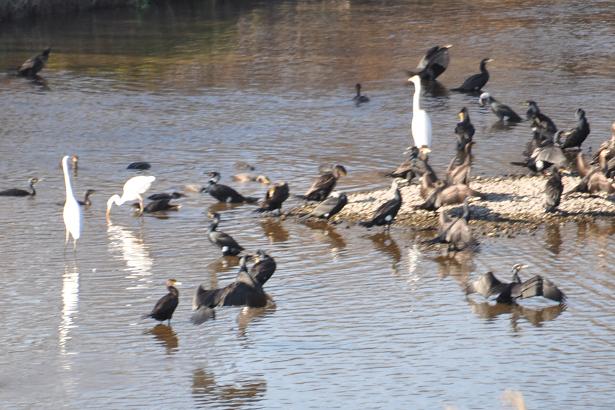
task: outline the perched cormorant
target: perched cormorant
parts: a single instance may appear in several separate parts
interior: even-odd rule
[[[256,211],[259,212],[269,212],[277,210],[280,215],[283,202],[287,200],[289,196],[289,188],[287,182],[280,182],[272,186],[267,190],[266,195],[260,206]]]
[[[231,236],[223,232],[216,230],[218,225],[220,221],[220,215],[217,213],[207,215],[212,219],[208,231],[208,237],[211,243],[219,247],[222,251],[222,256],[229,256],[227,255],[235,256],[239,254],[244,248],[237,243]]]
[[[193,313],[190,320],[195,324],[200,324],[215,316],[214,308],[221,306],[245,306],[257,308],[265,307],[271,298],[263,291],[262,284],[247,270],[247,261],[251,256],[243,255],[240,260],[240,269],[234,282],[223,288],[215,289],[205,289],[201,284],[197,289],[193,301]]]
[[[320,175],[313,183],[306,193],[306,194],[298,197],[306,200],[317,201],[322,201],[326,199],[334,188],[339,178],[347,175],[346,169],[341,165],[336,164],[331,172],[326,172]]]
[[[126,169],[135,170],[147,170],[151,168],[151,164],[148,162],[144,162],[140,161],[142,162],[133,162],[128,165]]]
[[[232,176],[233,181],[244,182],[258,182],[262,184],[267,185],[271,183],[271,181],[267,176],[261,175],[255,175],[244,173],[240,173],[242,174],[237,174]]]
[[[459,121],[455,128],[455,133],[457,137],[457,151],[463,151],[465,147],[468,143],[472,142],[473,135],[475,134],[475,129],[472,123],[471,123],[468,111],[466,107],[462,107],[458,114]]]
[[[392,223],[402,205],[402,197],[396,181],[394,180],[391,185],[391,191],[394,197],[387,201],[377,208],[372,218],[368,221],[363,221],[359,222],[359,225],[369,228],[373,226],[381,226],[385,225],[385,229],[389,230]]]
[[[531,121],[531,126],[535,136],[539,138],[539,140],[552,139],[557,131],[557,128],[554,123],[549,117],[542,113],[535,101],[529,100],[525,102],[528,107],[526,114],[528,120]]]
[[[489,93],[485,92],[480,95],[479,100],[479,105],[484,106],[485,104],[489,104],[491,111],[498,117],[499,121],[513,123],[518,123],[522,121],[522,118],[516,113],[507,105],[501,103],[489,94]]]
[[[47,62],[51,48],[47,48],[40,54],[30,58],[24,62],[18,70],[18,74],[25,77],[32,78],[36,77],[38,73],[43,69]]]
[[[85,192],[83,201],[79,200],[77,200],[78,204],[82,206],[86,206],[88,207],[92,205],[90,198],[91,195],[96,192],[94,189],[89,189]]]
[[[411,127],[412,136],[414,141],[414,145],[420,148],[425,147],[430,148],[432,141],[432,127],[431,120],[427,112],[420,107],[421,79],[417,74],[408,79],[408,82],[412,82],[415,88],[413,96],[413,108],[412,106],[413,113]]]
[[[498,295],[496,299],[496,303],[513,304],[518,299],[541,296],[560,303],[565,302],[566,298],[565,294],[560,290],[549,280],[537,275],[522,283],[518,273],[526,265],[517,264],[512,267],[513,273],[513,277],[511,283],[506,283],[501,281],[495,277],[492,272],[488,272],[476,280],[468,284],[466,288],[466,293],[478,293],[487,298],[491,296]]]
[[[169,200],[176,199],[183,197],[187,196],[186,195],[182,193],[174,191],[175,192],[169,193],[162,193],[152,194],[147,197],[148,199],[153,200],[158,200],[165,199]]]
[[[385,174],[385,176],[396,178],[407,178],[411,181],[416,175],[413,171],[416,165],[415,164],[419,154],[419,150],[416,146],[412,146],[405,152],[409,152],[409,157],[405,160],[392,172]],[[411,178],[409,173],[412,173]]]
[[[469,185],[470,177],[472,158],[471,148],[475,143],[471,141],[465,145],[462,156],[459,151],[451,161],[447,169],[446,182],[448,186],[452,185],[460,184]],[[454,165],[459,162],[459,160],[460,156],[464,160],[458,165]]]
[[[347,197],[345,193],[332,192],[330,196],[319,204],[318,203],[317,207],[308,214],[307,217],[313,217],[323,219],[329,219],[341,211],[348,202]]]
[[[371,100],[366,96],[361,94],[361,85],[362,84],[358,83],[355,86],[356,90],[356,94],[353,98],[353,100],[357,106],[363,103],[367,103]]]
[[[418,206],[418,208],[428,210],[436,210],[443,206],[463,203],[467,198],[474,197],[484,198],[484,195],[479,192],[472,189],[467,185],[463,184],[458,184],[447,187],[444,181],[437,181],[434,188],[429,194],[424,203]]]
[[[174,279],[168,279],[166,282],[166,286],[169,292],[168,294],[159,299],[151,313],[143,315],[142,318],[145,319],[150,317],[161,322],[167,320],[169,324],[175,310],[178,305],[179,299],[179,292],[175,286],[182,284]]]
[[[551,175],[549,179],[547,180],[544,193],[545,197],[545,212],[550,213],[554,212],[558,207],[560,203],[561,197],[563,190],[563,186],[560,171],[558,167],[554,167]]]
[[[580,108],[576,110],[577,122],[576,127],[566,131],[560,131],[557,135],[557,142],[561,147],[562,149],[573,148],[580,148],[581,144],[585,141],[590,132],[590,127],[585,115],[585,111]]]
[[[221,177],[218,172],[212,171],[207,174],[210,178],[208,186],[202,189],[202,192],[206,192],[216,199],[220,202],[233,203],[256,203],[259,199],[252,197],[245,197],[229,186],[218,183]]]
[[[254,280],[262,286],[271,278],[276,269],[277,265],[274,259],[264,251],[259,249],[256,254],[256,257],[252,256],[254,263],[250,270],[250,274]]]
[[[610,194],[615,192],[615,185],[611,182],[600,168],[596,166],[589,166],[584,158],[582,151],[577,154],[577,168],[579,175],[583,177],[579,184],[564,195],[566,195],[577,192],[580,193],[589,193],[591,194],[602,191]]]
[[[409,76],[418,75],[422,81],[431,81],[435,80],[447,69],[450,59],[448,49],[452,47],[452,45],[446,45],[442,46],[435,46],[429,49],[419,62],[415,70],[408,72]]]
[[[466,199],[463,204],[463,213],[460,217],[454,218],[449,217],[445,211],[440,212],[439,219],[439,227],[437,237],[427,242],[432,243],[447,243],[449,251],[460,251],[475,244],[475,240],[468,225],[470,214],[468,204],[468,200]]]
[[[615,169],[615,162],[612,167],[608,165],[615,157],[615,122],[613,122],[611,126],[611,137],[607,140],[602,143],[599,148],[595,153],[592,159],[591,164],[599,164],[601,168],[608,177],[612,171],[610,170]]]
[[[480,92],[485,85],[489,79],[489,72],[487,71],[486,64],[494,60],[490,58],[486,58],[480,61],[480,73],[472,75],[465,80],[461,86],[453,89],[450,91],[469,92]]]
[[[29,191],[17,188],[8,189],[0,192],[0,196],[11,196],[18,197],[31,196],[35,196],[36,192],[34,188],[34,185],[39,182],[39,179],[35,177],[31,178],[28,181],[31,191]]]

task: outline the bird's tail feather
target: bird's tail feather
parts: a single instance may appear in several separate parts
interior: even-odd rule
[[[374,222],[372,221],[361,221],[360,220],[359,225],[362,226],[369,228],[373,226],[374,224]]]
[[[527,167],[527,163],[525,162],[518,162],[514,161],[509,163],[512,165],[524,167]]]
[[[190,318],[191,322],[196,325],[199,325],[211,319],[215,319],[215,310],[204,306],[201,306],[193,312]]]
[[[259,198],[253,197],[244,197],[244,202],[247,203],[257,203],[259,200]]]

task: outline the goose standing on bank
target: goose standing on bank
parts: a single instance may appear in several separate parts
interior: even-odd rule
[[[6,196],[21,197],[30,196],[34,197],[36,195],[36,191],[34,185],[40,181],[37,177],[33,177],[28,180],[29,186],[32,191],[29,191],[17,188],[13,188],[1,191],[0,192],[0,196]]]
[[[182,284],[174,279],[168,279],[166,282],[166,286],[169,293],[158,300],[151,312],[142,316],[142,319],[151,318],[161,322],[167,320],[169,325],[174,312],[178,306],[179,300],[179,290],[175,287]]]
[[[461,86],[453,89],[450,91],[467,92],[480,92],[485,85],[488,81],[490,76],[488,71],[486,67],[487,63],[494,60],[490,58],[486,58],[480,61],[480,73],[472,75],[465,80]]]
[[[368,221],[363,221],[359,222],[359,225],[369,228],[373,226],[385,226],[385,230],[389,230],[402,204],[402,199],[400,191],[398,187],[397,181],[393,180],[390,191],[393,194],[393,198],[387,201],[377,208],[372,218]]]
[[[507,105],[501,103],[489,94],[489,93],[485,92],[480,95],[479,100],[479,105],[482,106],[489,105],[491,111],[497,116],[499,121],[503,122],[514,123],[518,123],[522,121],[522,118],[516,113]]]
[[[228,234],[224,232],[218,231],[216,230],[219,224],[220,220],[220,215],[217,213],[207,215],[212,219],[208,231],[208,237],[211,243],[217,246],[221,249],[223,256],[235,256],[239,254],[244,248],[237,243],[237,241]]]
[[[80,238],[82,223],[82,212],[78,202],[77,201],[74,196],[69,173],[68,166],[69,156],[64,156],[62,160],[62,166],[64,177],[66,197],[63,212],[63,219],[65,226],[66,233],[65,238],[65,248],[69,241],[69,237],[72,237],[73,241],[73,249],[76,249],[76,241]]]
[[[209,193],[209,194],[220,202],[231,203],[256,203],[259,199],[252,197],[245,197],[229,186],[218,183],[221,177],[220,173],[213,171],[207,174],[210,178],[208,185],[200,191]]]
[[[452,47],[452,45],[445,45],[443,46],[435,46],[429,49],[419,62],[415,70],[407,73],[411,76],[418,75],[422,81],[434,81],[447,69],[450,59],[448,49]]]
[[[431,120],[427,112],[420,107],[421,87],[421,79],[418,75],[414,75],[407,80],[413,83],[415,88],[413,98],[413,114],[411,126],[412,136],[414,141],[414,145],[419,148],[425,147],[430,148],[432,141],[432,127]]]

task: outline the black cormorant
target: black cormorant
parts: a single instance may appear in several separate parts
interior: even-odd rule
[[[187,196],[186,195],[182,193],[174,191],[175,192],[169,193],[162,193],[152,194],[147,197],[148,199],[153,200],[158,200],[165,199],[169,200],[176,199],[183,197]]]
[[[366,96],[361,94],[361,85],[362,84],[358,83],[355,86],[356,90],[356,94],[353,98],[353,102],[354,101],[356,105],[360,105],[360,104],[369,102],[371,100]]]
[[[563,190],[563,186],[560,171],[558,167],[554,167],[551,175],[549,179],[547,180],[544,193],[545,197],[545,212],[550,213],[554,212],[558,207],[560,203],[561,197]]]
[[[140,161],[142,162],[134,162],[129,164],[126,169],[135,170],[147,170],[151,168],[151,164],[148,162],[144,162]]]
[[[341,211],[348,202],[346,194],[337,192],[332,192],[330,196],[319,204],[306,217],[312,217],[324,219],[329,219]]]
[[[322,201],[326,199],[334,188],[339,178],[342,176],[348,175],[346,169],[341,165],[336,164],[333,168],[331,172],[326,172],[320,175],[313,183],[306,193],[306,194],[298,197],[306,200],[317,201]]]
[[[439,219],[439,227],[437,237],[428,242],[433,243],[447,243],[449,251],[460,251],[465,249],[470,246],[474,245],[476,242],[472,235],[468,223],[470,216],[467,198],[463,204],[463,213],[460,217],[454,218],[449,217],[445,211],[440,212]]]
[[[161,322],[167,320],[169,324],[175,310],[178,305],[179,299],[179,292],[175,286],[182,284],[174,279],[167,279],[166,286],[169,292],[168,294],[159,299],[152,311],[148,314],[142,316],[143,319],[150,317]]]
[[[463,151],[466,145],[472,141],[473,136],[475,133],[475,129],[472,123],[471,123],[468,111],[466,107],[464,107],[459,111],[458,116],[459,121],[455,128],[455,133],[457,137],[457,151]]]
[[[576,110],[577,123],[575,128],[565,131],[560,131],[557,135],[557,143],[559,143],[562,149],[573,148],[580,148],[581,144],[585,141],[590,132],[590,127],[585,115],[585,111],[580,108]]]
[[[36,77],[38,73],[43,69],[47,62],[51,48],[47,48],[40,54],[30,58],[24,62],[18,70],[18,74],[25,77],[32,78]]]
[[[36,192],[34,186],[39,180],[38,178],[34,177],[29,179],[29,184],[31,191],[29,191],[17,188],[8,189],[0,192],[0,196],[11,196],[18,197],[31,196],[35,196]]]
[[[269,212],[277,210],[280,215],[283,202],[287,200],[289,196],[289,188],[287,182],[280,182],[272,186],[267,190],[266,195],[260,206],[256,211],[259,212]]]
[[[525,102],[528,107],[526,114],[528,120],[531,121],[531,126],[535,136],[541,141],[545,139],[552,139],[557,131],[557,128],[554,123],[549,117],[542,113],[535,101],[529,100]]]
[[[487,71],[486,64],[494,60],[486,58],[480,61],[480,73],[472,75],[465,80],[461,86],[453,89],[450,91],[469,92],[480,92],[481,90],[489,80],[489,72]]]
[[[180,209],[181,205],[177,204],[170,204],[171,199],[164,198],[162,199],[154,200],[145,205],[143,209],[143,213],[154,213],[168,211],[176,211]],[[136,208],[140,207],[139,203],[133,203],[132,206]]]
[[[220,173],[213,171],[208,173],[210,179],[208,185],[201,190],[208,193],[220,202],[233,203],[256,203],[259,199],[252,197],[245,197],[229,186],[218,183],[220,179]]]
[[[479,105],[483,106],[488,103],[491,110],[498,118],[501,122],[517,123],[521,122],[522,118],[516,113],[507,105],[501,103],[489,94],[490,93],[485,92],[480,95],[479,100]]]
[[[448,49],[452,47],[452,45],[445,45],[443,46],[435,46],[429,49],[419,62],[415,70],[407,72],[409,77],[416,75],[420,77],[422,81],[431,81],[435,80],[447,69],[450,59]]]
[[[77,201],[79,205],[88,207],[92,205],[90,198],[91,195],[96,192],[94,189],[89,189],[85,192],[83,201],[79,200]]]
[[[393,198],[387,201],[377,208],[372,218],[368,221],[363,221],[359,222],[359,225],[369,228],[373,226],[383,226],[384,224],[386,230],[389,230],[391,225],[395,218],[402,204],[402,197],[396,181],[394,180],[391,186],[391,191],[393,194]]]
[[[277,265],[273,257],[269,255],[264,251],[259,249],[256,254],[256,256],[251,256],[254,263],[250,270],[250,274],[254,280],[262,286],[269,280],[275,271],[277,267]]]
[[[218,225],[220,221],[220,216],[217,212],[209,215],[210,218],[212,218],[208,231],[208,237],[211,243],[219,247],[222,251],[223,256],[229,256],[227,255],[235,256],[239,254],[244,248],[237,243],[231,236],[223,232],[216,230]]]

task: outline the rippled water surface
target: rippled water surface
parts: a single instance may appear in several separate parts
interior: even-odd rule
[[[54,48],[41,85],[7,75],[0,77],[0,188],[26,187],[29,176],[42,178],[35,198],[3,198],[0,202],[2,264],[0,394],[3,408],[61,407],[272,408],[500,408],[505,389],[521,391],[529,408],[612,408],[615,373],[613,294],[615,289],[614,220],[546,226],[510,237],[482,238],[479,252],[451,257],[420,242],[434,234],[394,225],[390,236],[348,225],[302,224],[293,219],[259,218],[251,206],[219,207],[208,195],[192,194],[180,200],[183,208],[166,219],[133,217],[127,207],[114,208],[110,226],[104,222],[105,202],[133,173],[125,169],[129,161],[150,160],[157,193],[207,181],[203,173],[216,168],[228,184],[238,161],[247,161],[275,181],[286,179],[295,194],[307,189],[320,164],[343,163],[350,171],[339,187],[351,192],[388,185],[381,172],[397,165],[409,140],[411,101],[405,74],[431,45],[453,43],[450,68],[440,77],[443,87],[454,87],[477,70],[480,58],[492,57],[489,92],[523,113],[521,101],[534,98],[561,128],[573,127],[575,108],[584,107],[593,130],[585,145],[595,147],[608,136],[613,118],[615,7],[611,1],[481,2],[203,2],[198,5],[107,12],[0,26],[0,66],[14,67],[49,44]],[[278,270],[266,286],[276,305],[260,310],[220,309],[216,320],[195,328],[189,321],[192,293],[199,283],[221,287],[234,280],[238,260],[221,257],[206,239],[207,213],[212,208],[222,212],[221,228],[250,250],[266,249],[278,260]],[[456,112],[465,104],[477,129],[476,174],[491,175],[514,172],[508,161],[517,160],[530,131],[525,123],[505,130],[493,125],[495,117],[469,96],[446,93],[422,99],[434,122],[434,164],[441,169],[451,158]],[[534,299],[514,307],[495,306],[464,294],[466,280],[490,269],[508,280],[512,263],[530,264],[525,276],[540,273],[552,279],[570,298],[565,308]],[[59,160],[65,153],[77,153],[82,161],[74,184],[78,192],[96,188],[76,254],[63,252],[64,229],[61,213],[64,190]],[[164,281],[171,276],[181,280],[180,303],[170,327],[139,319],[165,292]],[[355,82],[361,82],[372,102],[357,108],[351,102]],[[244,193],[262,196],[262,185],[231,183]]]

